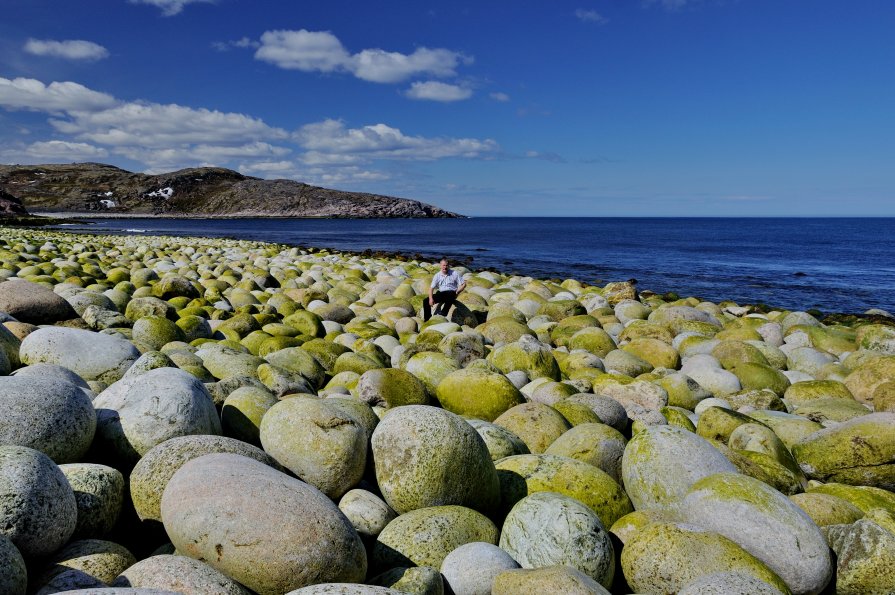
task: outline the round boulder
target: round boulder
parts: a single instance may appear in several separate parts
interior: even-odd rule
[[[478,368],[466,368],[448,374],[438,385],[436,393],[439,401],[444,408],[463,417],[476,418],[491,422],[510,408],[525,402],[525,398],[506,376]]]
[[[566,565],[581,571],[607,588],[611,586],[615,568],[614,549],[610,538],[599,518],[591,509],[574,499],[552,492],[540,492],[522,499],[512,509],[504,522],[501,532],[500,547],[524,568],[538,568],[559,565]]]
[[[27,336],[22,342],[20,356],[23,363],[27,365],[42,363],[58,364],[74,372],[87,381],[96,380],[110,384],[120,379],[131,365],[140,357],[140,353],[132,343],[118,336],[110,335],[79,329],[53,326],[41,328]]]
[[[108,460],[130,466],[153,447],[173,437],[198,434],[221,434],[221,428],[218,414],[210,395],[203,383],[188,373],[176,368],[158,368],[136,377],[125,379],[111,386],[95,398],[94,405],[97,411],[97,430],[93,448],[98,455]]]
[[[414,405],[394,409],[380,422],[372,436],[372,451],[375,463],[376,477],[384,498],[393,509],[402,514],[415,509],[451,504],[455,504],[483,511],[494,510],[499,502],[499,481],[487,447],[475,429],[457,415],[436,407]]]
[[[112,530],[118,519],[123,502],[125,485],[123,475],[115,469],[101,465],[85,463],[72,463],[59,466],[73,490],[77,504],[77,525],[73,536],[77,538],[92,538],[103,537]]]
[[[331,498],[338,498],[359,482],[363,475],[367,456],[367,434],[364,426],[351,415],[324,400],[309,398],[292,398],[278,402],[264,415],[260,428],[260,439],[265,451],[303,480],[318,488]]]
[[[21,554],[13,543],[4,535],[0,533],[0,569],[4,569],[0,574],[0,592],[10,595],[25,595],[28,583],[27,576],[27,570],[25,562]]]
[[[226,453],[250,458],[265,464],[275,469],[281,469],[276,461],[268,454],[256,447],[232,438],[209,435],[190,435],[167,440],[150,449],[140,460],[130,474],[130,492],[134,507],[139,518],[161,521],[161,501],[164,490],[173,475],[187,462],[205,455]]]
[[[446,556],[461,545],[472,542],[485,542],[496,545],[500,531],[487,517],[469,508],[451,505],[417,509],[406,513],[396,518],[387,525],[379,535],[373,547],[371,561],[372,566],[381,571],[404,566],[429,566],[440,568]]]
[[[96,413],[88,393],[80,387],[54,375],[40,376],[17,376],[0,378],[0,406],[4,413],[0,420],[0,443],[29,447],[45,453],[58,464],[79,461],[88,450],[93,439],[96,427]]]
[[[126,587],[147,588],[173,591],[190,595],[250,595],[249,591],[233,580],[207,564],[187,557],[174,555],[160,555],[147,558],[127,568],[111,584],[116,587]]]
[[[426,405],[429,401],[428,393],[424,384],[415,376],[407,371],[396,368],[383,368],[368,371],[362,374],[357,383],[356,390],[358,397],[372,406],[386,407],[391,408],[406,405]]]
[[[77,508],[75,496],[63,473],[51,459],[37,450],[19,446],[0,446],[0,534],[7,536],[24,556],[42,556],[52,553],[68,541],[75,529],[77,520]]]
[[[505,571],[519,568],[519,564],[504,550],[493,544],[484,542],[472,542],[460,546],[448,554],[444,559],[441,566],[441,573],[455,595],[490,595],[495,577]]]
[[[38,325],[45,324],[52,324],[58,321],[76,318],[77,314],[68,302],[44,285],[19,279],[0,283],[0,311],[7,313],[19,321]]]
[[[551,444],[571,427],[567,420],[557,411],[551,407],[541,403],[530,402],[520,404],[506,411],[494,420],[495,424],[508,430],[523,440],[530,452],[536,454],[543,453]]]
[[[161,508],[165,530],[178,551],[192,558],[205,560],[208,564],[261,595],[281,594],[308,585],[327,582],[358,582],[365,577],[367,568],[365,551],[359,536],[348,520],[324,494],[315,488],[253,459],[231,454],[210,454],[187,462],[174,475],[165,488]]]
[[[352,524],[360,535],[376,537],[387,524],[397,517],[397,513],[383,500],[371,492],[361,489],[352,489],[343,495],[338,504],[339,508]]]

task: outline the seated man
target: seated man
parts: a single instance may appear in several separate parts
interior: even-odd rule
[[[459,273],[451,269],[446,258],[442,258],[440,262],[441,270],[433,276],[430,286],[428,300],[424,300],[424,322],[431,317],[431,307],[437,303],[439,304],[434,313],[446,316],[456,300],[457,295],[465,289],[466,285]],[[439,290],[433,294],[434,289]]]

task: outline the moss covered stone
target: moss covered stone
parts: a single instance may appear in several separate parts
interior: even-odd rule
[[[479,434],[459,416],[444,410],[427,406],[412,405],[397,408],[387,414],[377,427],[372,436],[372,450],[376,468],[376,477],[384,499],[399,513],[426,507],[453,504],[465,506],[484,511],[490,511],[497,507],[499,499],[499,484],[489,451]]]
[[[497,543],[499,531],[492,521],[477,511],[461,506],[447,505],[423,508],[410,511],[392,520],[378,536],[371,553],[371,565],[375,571],[383,571],[398,567],[425,566],[440,568],[445,557],[459,546],[473,542]]]
[[[670,524],[656,523],[647,526],[627,541],[621,555],[621,566],[628,585],[635,591],[646,593],[678,593],[682,588],[703,576],[720,572],[736,571],[744,573],[772,585],[783,593],[791,592],[786,584],[762,562],[731,540],[717,533],[698,531]]]
[[[508,510],[524,497],[539,492],[556,492],[573,498],[586,505],[598,515],[604,527],[611,526],[619,518],[633,511],[631,502],[622,487],[606,473],[592,465],[562,456],[542,454],[510,456],[496,463],[500,484],[502,509]]]
[[[622,347],[624,351],[628,352],[649,363],[655,368],[664,368],[675,369],[679,367],[680,363],[680,357],[676,349],[667,343],[654,338],[639,338],[631,341]]]
[[[545,404],[532,402],[519,404],[506,411],[494,420],[495,424],[505,428],[521,438],[532,453],[543,453],[551,443],[571,427],[567,420],[556,410]]]
[[[560,377],[560,369],[549,345],[545,345],[533,337],[523,336],[519,340],[496,347],[488,356],[489,361],[505,374],[518,370],[526,372],[530,379],[541,378],[547,378],[558,381]]]
[[[610,426],[600,423],[586,423],[574,427],[564,433],[547,448],[544,454],[564,456],[575,459],[596,466],[608,474],[618,483],[622,483],[622,459],[627,442],[622,434]]]
[[[851,524],[863,517],[864,513],[858,508],[846,500],[832,495],[815,492],[805,493],[792,494],[788,497],[807,514],[820,527],[841,524]]]
[[[487,421],[493,421],[508,410],[525,402],[525,398],[513,384],[503,375],[476,368],[466,368],[451,373],[444,377],[438,385],[436,391],[437,398],[444,408],[463,417],[477,418]]]
[[[520,438],[505,428],[496,425],[479,419],[471,419],[467,421],[477,432],[483,439],[493,462],[509,456],[524,454],[529,454],[529,449]]]

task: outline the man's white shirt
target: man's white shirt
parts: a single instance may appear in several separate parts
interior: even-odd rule
[[[431,284],[431,288],[440,291],[452,291],[456,292],[463,281],[459,273],[454,270],[450,270],[446,275],[440,271],[434,275]]]

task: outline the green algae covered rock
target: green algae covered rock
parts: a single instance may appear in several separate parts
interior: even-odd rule
[[[444,377],[437,387],[436,394],[439,401],[445,409],[464,417],[493,421],[511,408],[525,402],[524,397],[508,379],[503,375],[476,368],[465,368],[451,373]]]
[[[467,421],[477,432],[483,439],[493,462],[506,457],[521,454],[530,454],[529,449],[521,439],[510,431],[494,424],[477,419],[471,419]]]
[[[194,559],[204,559],[216,569],[261,595],[281,594],[307,585],[328,582],[359,582],[366,576],[367,562],[363,544],[354,528],[333,502],[317,489],[253,459],[232,454],[210,454],[189,461],[176,472],[165,488],[161,508],[165,530],[178,552]]]
[[[701,577],[720,572],[736,571],[749,575],[773,586],[783,593],[790,593],[786,584],[762,562],[731,540],[717,533],[701,531],[694,527],[683,528],[672,524],[655,523],[648,525],[626,542],[621,554],[621,565],[627,584],[636,592],[674,594]]]
[[[404,369],[419,379],[424,385],[431,396],[437,395],[437,386],[447,375],[460,369],[455,360],[441,353],[433,352],[422,352],[414,355],[408,360]]]
[[[798,506],[820,527],[842,524],[851,524],[863,517],[864,513],[858,508],[844,499],[832,495],[815,492],[805,492],[788,496]]]
[[[370,405],[391,408],[406,405],[426,405],[429,401],[428,393],[424,384],[415,376],[407,371],[395,368],[381,368],[383,369],[370,370],[361,375],[356,386],[356,391],[359,398]]]
[[[86,539],[71,542],[48,558],[41,571],[32,580],[35,587],[39,587],[38,593],[53,593],[88,587],[104,587],[111,582],[123,571],[137,561],[132,553],[122,546],[111,542],[94,539]]]
[[[680,366],[680,357],[676,349],[670,345],[660,340],[652,338],[639,338],[631,341],[622,347],[621,349],[647,362],[655,368],[662,368],[675,369]]]
[[[873,351],[889,355],[895,355],[895,327],[878,324],[868,324],[860,327],[857,334],[858,344],[859,348]]]
[[[812,380],[793,383],[785,392],[783,396],[786,401],[795,404],[799,404],[822,398],[835,398],[854,401],[854,397],[845,384],[834,380]]]
[[[895,558],[895,535],[868,519],[861,519],[852,524],[846,525],[835,525],[824,528],[830,546],[837,555],[836,582],[836,593],[846,595],[885,594],[895,592],[895,566],[892,562]]]
[[[668,405],[693,410],[699,402],[707,398],[712,397],[710,393],[702,387],[694,380],[682,372],[678,372],[663,377],[656,380],[655,383],[664,389],[668,395]]]
[[[606,331],[601,328],[588,327],[580,330],[570,337],[567,343],[568,348],[571,350],[581,349],[598,356],[603,357],[610,352],[617,348],[616,344],[612,337]]]
[[[236,389],[227,396],[223,404],[221,414],[222,431],[226,435],[254,445],[260,445],[260,427],[263,416],[278,400],[271,392],[263,388],[251,386],[245,386]]]
[[[735,472],[736,468],[711,443],[692,433],[673,426],[652,426],[633,436],[625,449],[622,461],[622,476],[626,491],[636,509],[661,508],[680,499],[699,480],[716,473]]]
[[[609,535],[597,515],[589,508],[575,499],[554,492],[539,492],[524,498],[513,506],[502,525],[499,546],[524,568],[538,568],[559,565],[569,566],[586,574],[607,588],[611,586],[615,568],[615,552]]]
[[[895,515],[895,495],[890,491],[879,488],[867,486],[854,486],[837,483],[828,483],[823,485],[809,486],[806,492],[832,495],[844,499],[866,514],[875,509],[883,509]]]
[[[792,449],[794,445],[803,438],[824,428],[818,423],[800,416],[778,411],[759,410],[748,413],[748,417],[771,428],[774,432],[788,448]]]
[[[418,565],[439,568],[447,555],[459,546],[473,542],[497,543],[500,532],[493,522],[477,511],[462,506],[449,505],[422,508],[410,511],[399,516],[390,522],[378,536],[371,553],[371,566],[381,572],[392,568]]]
[[[527,326],[519,322],[508,316],[502,316],[489,320],[475,329],[484,336],[487,341],[493,344],[510,343],[517,341],[524,335],[535,337],[535,333]]]
[[[743,572],[735,571],[728,571],[709,574],[701,577],[689,584],[679,591],[678,595],[783,595],[782,591],[765,581]]]
[[[487,360],[505,374],[519,370],[524,371],[531,380],[544,377],[553,380],[560,380],[560,369],[549,345],[545,345],[533,337],[525,335],[514,342],[505,344],[497,347],[488,355]]]
[[[385,416],[374,431],[371,442],[377,480],[384,499],[393,509],[402,514],[415,509],[454,504],[487,512],[495,509],[499,501],[500,484],[487,447],[475,429],[457,415],[435,407],[412,405],[394,409]]]
[[[856,401],[837,398],[822,398],[803,403],[793,409],[791,412],[822,424],[829,422],[844,422],[868,415],[871,411],[864,405]]]
[[[863,403],[870,404],[874,403],[875,392],[877,388],[895,379],[895,355],[870,358],[858,366],[845,378],[844,383],[858,400]]]
[[[833,569],[826,541],[815,523],[800,508],[778,491],[760,481],[743,475],[731,473],[720,473],[698,480],[683,498],[676,512],[681,520],[717,533],[733,541],[761,561],[781,578],[792,592],[807,594],[820,592],[831,579]]]
[[[579,460],[599,468],[608,474],[617,482],[622,483],[622,459],[627,442],[622,434],[610,426],[600,423],[585,423],[574,427],[564,433],[547,448],[544,454],[563,456]]]
[[[697,434],[707,439],[718,440],[726,443],[736,428],[744,424],[755,423],[754,419],[746,415],[727,409],[720,407],[712,406],[705,409],[700,415],[697,425]]]
[[[793,446],[793,453],[806,475],[814,479],[856,485],[867,485],[895,491],[895,413],[872,413],[807,436]]]
[[[604,527],[611,526],[617,519],[633,510],[631,502],[622,487],[603,471],[589,464],[562,456],[529,454],[508,457],[496,463],[500,484],[502,508],[508,510],[524,497],[539,492],[556,492],[573,498],[586,505],[598,515]]]
[[[732,368],[733,374],[737,376],[743,389],[767,389],[771,390],[778,396],[782,397],[790,385],[789,379],[781,372],[767,365],[756,363],[742,363]]]
[[[365,428],[350,414],[334,406],[326,400],[307,398],[292,398],[277,403],[264,415],[260,428],[260,439],[265,451],[301,479],[316,487],[332,499],[338,498],[358,483],[363,475],[367,454],[367,433]]]
[[[419,566],[407,568],[395,568],[372,578],[369,582],[373,585],[387,587],[397,592],[409,593],[417,595],[443,595],[444,591],[443,579],[438,570],[429,566]]]
[[[532,454],[543,453],[554,441],[571,427],[567,420],[557,411],[551,407],[541,403],[530,402],[516,405],[493,420],[495,424],[508,430],[520,438],[526,445]]]

